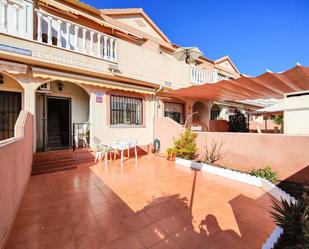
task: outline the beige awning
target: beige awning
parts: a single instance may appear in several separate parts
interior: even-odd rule
[[[101,19],[100,12],[99,10],[95,10],[99,13],[97,13],[98,17],[93,16],[84,12],[79,10],[78,8],[74,8],[56,1],[50,0],[37,0],[40,2],[44,4],[52,6],[60,10],[70,12],[70,13],[85,17],[86,18],[91,20],[101,25],[114,29],[119,30],[124,33],[133,35],[139,37],[141,36],[139,36],[126,30],[111,24]]]
[[[4,61],[5,60],[0,60],[0,70],[3,71],[4,71],[10,74],[26,74],[27,72],[27,65],[25,64],[18,63],[14,62]]]
[[[107,80],[99,79],[91,77],[76,75],[68,73],[60,72],[55,71],[36,67],[35,66],[32,70],[34,79],[35,78],[41,78],[47,80],[58,80],[70,82],[80,84],[95,86],[110,89],[120,90],[139,93],[143,94],[154,95],[156,91],[152,88],[151,88],[124,83],[111,81]]]
[[[176,96],[185,97],[196,99],[215,100],[232,100],[230,101],[253,99],[269,99],[273,98],[278,99],[283,98],[285,94],[307,90],[309,90],[309,67],[298,66],[281,73],[274,73],[268,72],[256,77],[251,77],[243,76],[234,80],[223,80],[217,83],[208,83],[167,91],[169,93]]]

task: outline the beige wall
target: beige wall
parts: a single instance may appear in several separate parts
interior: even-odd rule
[[[0,190],[1,188],[0,197],[0,248],[2,248],[7,238],[23,196],[31,173],[32,161],[33,130],[33,116],[22,111],[16,123],[16,137],[6,140],[0,142]]]
[[[118,15],[113,15],[113,18],[117,19],[122,22],[139,30],[146,33],[151,35],[159,39],[163,40],[162,38],[151,26],[142,16],[137,14],[138,15],[122,15],[116,16]],[[145,25],[141,26],[135,21],[141,22]]]
[[[309,93],[308,91],[307,95],[300,96],[290,97],[284,99],[284,133],[287,134],[309,134]]]
[[[118,53],[118,65],[120,72],[119,76],[121,76],[156,84],[164,84],[169,81],[174,86],[181,86],[190,84],[191,80],[190,75],[190,66],[182,62],[177,61],[173,57],[151,51],[150,49],[135,45],[126,41],[117,39]],[[10,36],[4,34],[0,34],[1,43],[5,45],[17,44],[18,48],[28,49],[32,51],[32,56],[25,56],[2,51],[0,49],[0,55],[2,58],[15,59],[21,62],[39,65],[48,64],[53,67],[62,70],[66,69],[81,73],[90,73],[94,75],[112,77],[114,75],[107,69],[111,63],[104,60],[67,50],[48,45],[39,43],[35,41],[26,40]]]
[[[139,145],[147,145],[153,141],[153,124],[154,106],[153,97],[149,95],[143,96],[145,102],[144,106],[145,124],[141,126],[129,126],[117,127],[109,125],[107,116],[109,112],[108,105],[108,97],[107,90],[99,87],[93,87],[87,86],[86,88],[90,95],[90,116],[89,120],[91,124],[91,144],[93,147],[97,143],[103,142],[111,144],[118,139],[129,139],[136,140]],[[96,103],[96,93],[100,93],[103,95],[103,99],[102,103]]]

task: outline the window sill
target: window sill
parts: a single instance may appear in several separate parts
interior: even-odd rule
[[[115,125],[109,125],[110,128],[144,128],[147,126],[143,125],[130,125],[122,124],[119,124]]]

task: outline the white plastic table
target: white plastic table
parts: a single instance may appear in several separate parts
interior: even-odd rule
[[[112,148],[117,152],[119,149],[121,152],[121,162],[123,162],[124,158],[124,150],[127,150],[128,156],[129,158],[130,156],[130,148],[134,148],[135,155],[135,159],[137,159],[137,141],[131,140],[117,140],[114,144],[113,142]],[[115,159],[116,157],[116,152],[115,154]]]

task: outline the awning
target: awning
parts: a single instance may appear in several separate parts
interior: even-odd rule
[[[70,82],[80,84],[90,85],[100,87],[111,89],[120,90],[139,93],[144,94],[154,95],[156,91],[152,88],[123,83],[100,79],[95,78],[86,76],[82,76],[68,73],[60,72],[42,68],[36,67],[35,66],[32,70],[33,76],[35,78],[41,78],[47,80],[58,80]]]
[[[276,103],[275,104],[261,109],[255,110],[255,113],[258,114],[269,114],[273,113],[274,114],[283,113],[284,109],[284,102],[282,98],[281,100],[280,100]]]
[[[49,5],[59,9],[60,10],[69,12],[76,15],[82,16],[95,22],[101,25],[114,29],[119,30],[124,33],[133,35],[139,37],[141,37],[133,33],[114,25],[107,22],[103,20],[102,19],[100,15],[100,11],[96,9],[95,10],[97,13],[98,17],[96,17],[79,10],[78,8],[74,8],[62,3],[51,0],[39,0],[42,4]]]
[[[180,89],[167,91],[167,93],[173,94],[174,96],[185,97],[196,99],[215,100],[230,100],[235,101],[235,100],[258,99],[283,98],[285,94],[300,91],[309,90],[309,67],[297,66],[289,70],[281,73],[274,73],[268,72],[256,77],[241,76],[240,78],[233,80],[223,80],[217,83],[207,83],[200,85],[196,85]]]
[[[27,65],[25,64],[18,63],[14,62],[4,61],[5,60],[0,60],[0,71],[4,71],[10,74],[26,74],[27,72]]]

